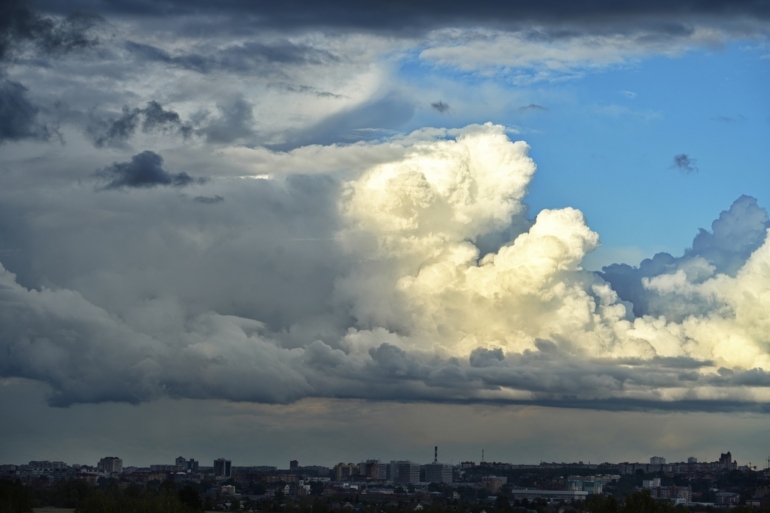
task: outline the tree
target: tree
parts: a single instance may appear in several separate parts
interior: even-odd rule
[[[673,513],[674,509],[672,505],[666,501],[656,501],[651,495],[649,490],[645,489],[640,492],[635,492],[626,497],[625,504],[623,511],[625,513]]]
[[[0,513],[24,513],[32,510],[32,504],[29,496],[27,490],[19,480],[13,482],[2,480],[0,483]]]
[[[640,492],[636,492],[626,497],[625,504],[624,513],[657,513],[657,505],[655,499],[652,498],[649,490],[645,489]]]
[[[185,485],[177,494],[180,501],[186,506],[192,510],[201,510],[202,501],[197,490],[189,485]]]
[[[592,495],[585,500],[584,507],[591,513],[618,513],[619,509],[619,505],[617,499],[613,496],[605,497],[601,495]]]
[[[85,481],[74,479],[57,482],[52,491],[52,501],[53,505],[59,508],[77,508],[80,502],[84,501],[90,490],[90,486]]]

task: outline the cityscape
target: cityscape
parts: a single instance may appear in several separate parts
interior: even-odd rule
[[[207,465],[193,458],[177,457],[174,462],[153,464],[147,467],[124,465],[124,460],[116,456],[104,456],[95,465],[69,464],[59,461],[31,461],[26,464],[0,464],[0,479],[34,490],[50,490],[75,482],[94,488],[122,490],[184,490],[195,494],[198,509],[227,511],[234,510],[259,511],[293,500],[292,507],[313,506],[334,510],[359,509],[369,506],[410,510],[450,506],[537,509],[541,511],[579,509],[601,497],[625,497],[636,492],[664,504],[698,510],[739,507],[770,508],[770,466],[761,470],[749,464],[738,464],[728,450],[713,461],[700,461],[694,456],[682,462],[670,462],[660,456],[650,456],[649,462],[591,463],[542,462],[537,465],[482,461],[466,461],[456,465],[439,462],[438,447],[434,447],[433,461],[426,463],[369,459],[356,463],[339,463],[331,467],[319,465],[300,465],[299,460],[291,460],[286,468],[260,465],[234,465],[231,459],[219,458]]]
[[[770,513],[770,333],[770,0],[0,0],[0,513]]]

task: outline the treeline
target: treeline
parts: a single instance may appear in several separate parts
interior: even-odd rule
[[[114,481],[103,487],[93,487],[82,481],[76,480],[59,481],[50,489],[35,489],[26,487],[19,481],[14,482],[0,480],[0,513],[28,513],[35,507],[43,507],[74,508],[76,513],[200,513],[204,505],[197,490],[189,486],[176,490],[171,482],[169,486],[161,486],[157,489],[143,490],[134,484],[122,489]]]
[[[20,481],[14,482],[4,480],[0,480],[0,513],[25,513],[31,510],[32,506],[32,501],[27,489],[22,485]]]
[[[657,500],[652,497],[649,490],[636,491],[626,496],[622,501],[613,496],[590,496],[583,504],[581,509],[591,513],[668,513],[687,512],[688,510],[681,506],[674,507],[671,502],[664,500]],[[730,509],[730,513],[757,513],[757,509],[745,506],[738,506]],[[701,510],[706,509],[701,507]]]

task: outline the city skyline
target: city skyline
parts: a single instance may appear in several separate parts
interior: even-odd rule
[[[634,474],[636,468],[642,468],[647,473],[660,471],[673,472],[676,467],[716,466],[723,469],[745,471],[770,470],[770,455],[763,469],[749,463],[739,465],[730,452],[721,453],[718,459],[711,461],[690,456],[684,461],[671,461],[661,456],[651,456],[648,462],[593,462],[588,461],[523,463],[519,462],[490,461],[484,460],[484,452],[479,462],[468,460],[453,464],[438,461],[436,445],[433,462],[426,463],[409,460],[394,460],[366,458],[357,463],[343,462],[327,466],[312,464],[300,465],[298,460],[291,460],[286,467],[267,465],[260,463],[233,465],[231,459],[220,457],[214,460],[211,466],[201,465],[199,460],[178,455],[173,463],[159,463],[142,466],[125,464],[123,458],[112,456],[103,457],[94,465],[45,460],[32,460],[25,464],[0,463],[6,471],[8,466],[25,467],[32,471],[57,471],[72,467],[84,470],[89,469],[107,474],[134,473],[138,471],[167,473],[184,472],[195,473],[199,471],[212,474],[218,478],[230,478],[236,469],[257,469],[266,473],[293,473],[302,474],[310,469],[317,472],[324,468],[326,473],[336,473],[337,481],[343,481],[355,474],[364,477],[378,479],[376,468],[370,476],[368,465],[389,466],[388,474],[396,474],[398,465],[416,465],[416,472],[426,471],[429,476],[434,469],[436,479],[419,480],[412,477],[406,481],[441,482],[452,482],[452,472],[443,476],[441,467],[459,469],[486,467],[491,469],[522,468],[565,468],[607,470],[616,470],[623,474]],[[385,476],[380,476],[379,480],[385,480]],[[406,469],[408,475],[412,470]]]
[[[331,468],[322,466],[300,466],[298,460],[290,460],[288,470],[269,466],[232,466],[230,460],[217,458],[211,467],[199,465],[197,460],[178,456],[173,464],[152,465],[148,468],[125,466],[122,459],[112,456],[101,458],[97,466],[67,465],[63,462],[31,461],[26,465],[0,465],[0,484],[5,503],[15,504],[17,510],[25,510],[25,502],[84,510],[97,501],[98,507],[156,504],[189,511],[291,509],[325,511],[386,508],[392,511],[417,511],[427,508],[460,511],[485,507],[507,511],[513,508],[535,509],[539,512],[568,508],[595,513],[605,504],[614,508],[621,502],[623,511],[671,511],[674,507],[683,509],[745,506],[762,509],[770,505],[770,467],[758,471],[735,460],[730,452],[720,453],[717,461],[702,461],[690,456],[687,462],[668,462],[662,456],[651,456],[648,463],[543,463],[539,465],[521,465],[499,462],[463,462],[456,466],[439,463],[438,446],[434,446],[433,462],[422,464],[411,461],[387,461],[368,459],[359,463],[340,463]]]
[[[119,456],[108,456],[101,458],[95,466],[85,463],[71,463],[55,460],[31,460],[27,463],[2,462],[0,465],[8,465],[27,466],[33,468],[59,469],[67,466],[92,467],[110,473],[120,473],[125,469],[147,469],[154,471],[190,470],[195,472],[200,468],[209,470],[218,476],[230,476],[230,468],[270,468],[274,471],[288,472],[295,471],[299,473],[310,467],[324,467],[332,471],[337,465],[358,465],[372,462],[386,464],[407,462],[425,466],[437,463],[450,466],[463,468],[467,466],[490,466],[509,465],[525,467],[542,467],[565,468],[571,467],[598,468],[609,466],[628,465],[657,466],[713,463],[726,461],[740,468],[770,470],[770,456],[763,467],[755,465],[749,466],[750,461],[740,465],[732,457],[732,453],[728,451],[720,454],[720,458],[712,461],[691,456],[681,461],[671,461],[661,456],[651,456],[648,464],[640,461],[633,462],[625,461],[621,462],[561,461],[542,461],[538,463],[532,463],[505,461],[467,460],[456,463],[450,463],[434,460],[427,463],[409,460],[394,460],[375,458],[365,458],[358,463],[350,462],[342,462],[332,465],[320,465],[316,462],[300,465],[298,460],[291,460],[287,466],[266,465],[262,462],[255,462],[232,465],[232,459],[221,457],[214,460],[212,465],[201,465],[199,460],[177,456],[174,463],[156,463],[148,465],[127,465]],[[113,460],[117,461],[117,467],[113,467]],[[193,466],[189,466],[187,462],[192,462]]]
[[[423,467],[433,464],[439,464],[461,468],[465,464],[481,466],[508,465],[527,467],[557,467],[582,466],[586,468],[595,468],[610,465],[634,464],[651,465],[666,465],[720,462],[727,456],[727,461],[736,462],[736,466],[747,469],[760,469],[770,470],[770,455],[764,461],[741,461],[739,466],[732,451],[720,452],[720,458],[713,458],[713,454],[702,457],[692,455],[679,459],[656,455],[634,460],[609,460],[601,461],[581,460],[525,461],[489,459],[486,455],[486,449],[482,449],[477,458],[471,457],[459,461],[438,458],[438,446],[433,446],[433,459],[376,457],[371,455],[361,456],[347,460],[343,459],[332,463],[328,461],[305,461],[298,459],[287,460],[284,465],[263,461],[237,461],[233,465],[233,455],[220,455],[212,460],[212,464],[193,455],[179,455],[166,462],[158,461],[138,463],[120,456],[108,456],[100,458],[97,464],[77,461],[67,462],[55,459],[31,460],[27,463],[0,461],[0,465],[28,465],[35,468],[34,463],[46,463],[53,466],[45,468],[59,468],[56,466],[86,466],[100,469],[104,466],[106,471],[119,473],[126,468],[138,468],[153,471],[191,470],[196,472],[199,468],[205,468],[217,475],[229,474],[229,468],[271,468],[275,471],[290,472],[320,466],[332,470],[338,465],[356,465],[372,462],[381,462],[386,465],[401,462],[413,462]],[[113,460],[118,461],[118,470],[106,470],[107,467],[112,468]]]

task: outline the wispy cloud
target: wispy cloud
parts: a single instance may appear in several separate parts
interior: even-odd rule
[[[627,107],[623,105],[613,104],[598,106],[594,109],[597,114],[614,117],[628,117],[648,121],[662,118],[662,112],[649,109],[638,110]]]
[[[744,116],[740,114],[733,116],[718,115],[711,118],[711,120],[723,123],[727,123],[742,122],[746,120]]]

